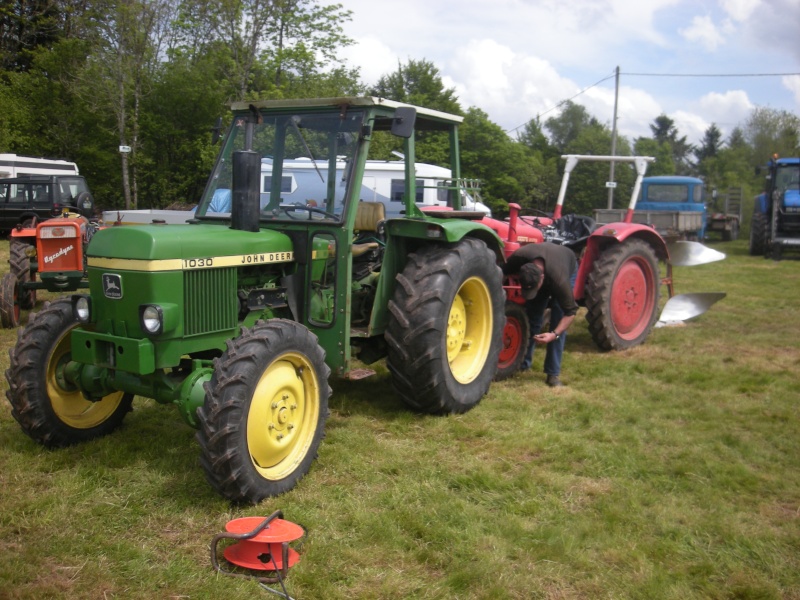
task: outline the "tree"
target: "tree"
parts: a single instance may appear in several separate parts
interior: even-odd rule
[[[109,110],[115,115],[116,129],[120,147],[129,146],[132,153],[120,152],[122,183],[126,209],[138,206],[136,159],[140,146],[140,123],[142,99],[152,83],[165,42],[172,16],[172,3],[168,0],[127,0],[116,3],[109,2],[108,13],[99,28],[101,43],[87,73],[89,81],[97,81],[97,85],[84,87],[89,102],[99,102],[100,110]]]
[[[595,208],[606,208],[608,204],[608,193],[604,183],[608,181],[610,166],[609,162],[581,162],[572,173],[565,201],[564,212],[592,216]],[[609,155],[611,146],[611,132],[609,128],[595,121],[595,123],[583,129],[575,139],[566,147],[566,154]],[[618,162],[615,169],[615,180],[617,184],[614,197],[622,199],[622,203],[626,205],[632,188],[633,172],[630,167]],[[630,146],[626,138],[620,137],[617,141],[617,155],[622,156],[630,155]]]
[[[8,71],[26,72],[30,69],[36,49],[49,47],[64,36],[62,17],[66,15],[67,2],[13,0],[0,5],[0,69]]]
[[[545,128],[549,131],[552,145],[560,153],[564,153],[571,142],[578,138],[582,130],[588,127],[600,125],[599,121],[590,115],[583,106],[568,100],[564,103],[564,107],[559,116],[549,118],[545,123]]]
[[[432,62],[423,59],[418,61],[412,60],[405,64],[398,64],[397,70],[380,78],[376,85],[369,90],[370,94],[377,96],[458,115],[463,114],[454,89],[445,87],[439,71]]]
[[[653,139],[660,143],[664,143],[668,144],[671,150],[675,173],[679,175],[688,175],[692,173],[693,167],[689,157],[693,150],[693,146],[687,142],[687,136],[680,136],[672,118],[664,114],[660,114],[650,126],[653,135]]]
[[[652,176],[661,175],[675,175],[675,166],[673,158],[672,149],[668,142],[660,142],[652,138],[639,137],[635,140],[634,147],[634,155],[639,156],[651,156],[655,158],[655,162],[649,164],[647,173]]]
[[[532,158],[526,152],[524,146],[513,141],[501,127],[490,120],[485,112],[472,106],[467,112],[462,129],[460,155],[461,153],[462,174],[466,177],[480,179],[482,183],[481,192],[484,202],[491,207],[494,214],[507,212],[507,202],[517,202],[524,206],[532,206],[530,191],[536,177],[536,166]]]
[[[411,60],[406,64],[398,64],[397,70],[380,78],[377,84],[367,91],[371,95],[458,115],[463,114],[454,89],[445,87],[438,69],[429,61],[423,59],[419,61]],[[419,133],[416,137],[416,161],[436,164],[449,167],[449,138],[441,132],[431,131]],[[375,134],[372,158],[388,158],[391,151],[401,150],[401,142],[392,136]]]
[[[269,65],[275,88],[280,89],[286,86],[287,78],[295,77],[305,82],[326,70],[331,65],[341,65],[338,55],[338,49],[352,44],[353,40],[344,35],[342,28],[344,22],[351,20],[352,11],[344,10],[341,4],[319,6],[312,0],[273,0],[276,15],[265,31],[265,39],[270,43],[260,59]]]
[[[763,165],[769,157],[775,154],[786,157],[800,156],[800,117],[787,111],[761,107],[757,107],[751,113],[742,128],[743,137],[753,150],[752,159],[754,165]]]
[[[694,153],[699,164],[705,159],[715,157],[721,149],[722,143],[722,133],[713,122],[706,130],[700,146],[694,149]]]

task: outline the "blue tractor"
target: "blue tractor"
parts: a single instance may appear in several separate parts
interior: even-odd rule
[[[751,255],[771,256],[775,260],[780,260],[784,249],[800,249],[800,158],[778,158],[777,156],[768,162],[765,191],[756,197],[751,225],[749,250]]]

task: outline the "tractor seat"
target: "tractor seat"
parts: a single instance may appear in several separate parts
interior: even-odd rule
[[[377,250],[381,245],[377,238],[380,234],[382,224],[385,219],[385,205],[380,202],[367,202],[361,201],[358,205],[354,229],[357,237],[352,246],[352,255],[356,257],[360,256],[372,250]]]

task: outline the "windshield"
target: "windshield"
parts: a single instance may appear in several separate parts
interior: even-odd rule
[[[698,203],[702,202],[702,189],[700,185],[695,185],[691,190],[691,198],[690,195],[690,186],[686,184],[657,184],[651,183],[644,187],[640,193],[639,202],[685,203],[690,202]]]
[[[83,178],[59,178],[60,197],[62,202],[68,203],[78,197],[78,195],[84,192],[88,192],[87,184]]]
[[[363,111],[352,110],[345,113],[333,112],[274,115],[259,117],[260,123],[252,125],[252,150],[261,155],[261,170],[259,180],[260,206],[260,219],[296,221],[317,220],[341,221],[355,157],[357,142],[363,119]],[[197,211],[197,215],[213,218],[230,218],[232,177],[231,159],[234,151],[246,149],[248,115],[237,115]]]
[[[776,175],[775,190],[781,193],[788,190],[800,190],[800,165],[792,164],[787,165],[779,165]]]

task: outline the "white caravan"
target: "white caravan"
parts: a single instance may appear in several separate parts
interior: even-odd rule
[[[323,209],[327,196],[327,170],[318,158],[316,163],[309,158],[300,158],[284,162],[281,186],[281,203],[317,206]],[[360,197],[362,201],[383,202],[387,218],[402,216],[404,209],[403,199],[404,189],[404,161],[367,160]],[[416,203],[422,209],[429,207],[445,208],[453,206],[453,183],[450,169],[423,163],[416,163]],[[120,210],[104,211],[103,216],[104,221],[128,224],[139,224],[156,222],[183,223],[194,217],[194,211],[142,210]],[[461,180],[462,196],[461,200],[462,210],[481,212],[491,217],[491,210],[479,200],[476,182],[468,180]],[[214,189],[212,199],[205,214],[210,215],[230,214],[231,207],[230,180]],[[272,182],[272,161],[268,158],[262,159],[260,188],[261,194],[260,203],[262,208],[268,204]],[[347,165],[340,160],[337,164],[337,178],[334,197],[336,202],[343,202],[346,184],[345,174]]]
[[[73,162],[21,156],[14,154],[0,154],[0,178],[9,178],[27,175],[79,175],[78,166]]]
[[[360,197],[361,201],[380,202],[385,204],[387,217],[398,217],[404,212],[403,195],[405,191],[404,178],[405,163],[401,160],[367,160],[365,167]],[[312,201],[321,206],[327,195],[327,180],[324,165],[309,158],[302,158],[284,162],[281,186],[281,202],[286,203],[300,203],[305,205]],[[415,163],[416,185],[416,203],[422,209],[429,207],[453,207],[454,184],[450,169],[424,163]],[[463,179],[459,188],[471,187],[472,192],[462,191],[462,210],[482,212],[491,217],[491,210],[480,201],[475,183]],[[271,159],[265,158],[262,162],[261,205],[266,205],[269,201],[272,168]],[[346,183],[346,164],[340,160],[337,164],[336,202],[343,200]]]

